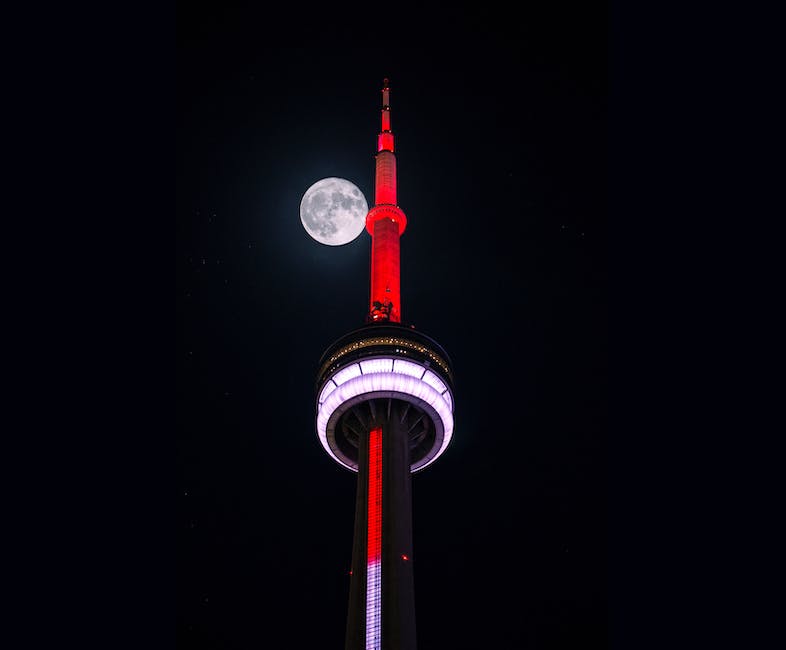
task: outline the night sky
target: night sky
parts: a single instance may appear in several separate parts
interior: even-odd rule
[[[338,175],[355,183],[373,204],[374,160],[382,80],[389,77],[398,172],[398,200],[409,221],[401,242],[402,320],[436,339],[453,359],[456,382],[455,438],[440,460],[413,478],[415,596],[419,650],[608,648],[607,417],[607,18],[605,5],[579,2],[487,3],[427,9],[368,2],[362,7],[292,3],[271,14],[265,3],[182,2],[177,11],[176,68],[177,645],[178,649],[343,648],[346,621],[356,477],[329,458],[316,437],[314,380],[320,355],[337,337],[363,324],[368,305],[369,240],[365,233],[347,246],[327,247],[311,239],[300,224],[299,204],[305,189],[321,178]]]

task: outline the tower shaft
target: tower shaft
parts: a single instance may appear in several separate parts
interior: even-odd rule
[[[396,400],[381,399],[358,407],[358,417],[368,422],[365,435],[360,436],[358,477],[348,617],[345,650],[415,650],[414,573],[412,567],[412,499],[409,444],[410,439],[407,403]]]

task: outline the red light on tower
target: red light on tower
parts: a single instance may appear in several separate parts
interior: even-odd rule
[[[370,430],[369,445],[368,498],[367,515],[368,520],[367,537],[366,610],[366,648],[373,649],[380,648],[381,634],[381,610],[382,604],[381,581],[382,515],[382,427]]]
[[[406,216],[396,203],[396,160],[394,152],[394,137],[391,130],[389,81],[385,78],[382,94],[381,131],[378,136],[375,181],[375,204],[366,216],[366,228],[372,238],[370,307],[368,320],[374,322],[380,321],[401,322],[400,264],[400,245],[399,240],[406,227]]]

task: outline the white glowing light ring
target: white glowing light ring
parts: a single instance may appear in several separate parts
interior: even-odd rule
[[[436,460],[446,449],[452,437],[454,425],[452,410],[453,400],[450,391],[442,380],[429,369],[409,361],[388,358],[375,358],[373,364],[366,360],[346,366],[327,379],[318,399],[317,418],[317,433],[323,447],[335,461],[354,472],[358,469],[336,453],[337,448],[330,444],[335,441],[335,427],[341,415],[354,404],[378,397],[388,397],[402,399],[422,408],[429,414],[435,425],[438,450],[433,455],[429,455],[412,465],[412,472],[421,470]],[[386,362],[392,362],[392,371],[372,371],[378,368],[391,366]],[[373,372],[363,373],[363,366]],[[419,377],[416,368],[420,369]]]

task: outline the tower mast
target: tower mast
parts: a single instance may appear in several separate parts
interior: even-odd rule
[[[394,151],[394,137],[391,127],[390,96],[389,80],[385,78],[382,91],[381,129],[377,139],[375,186],[375,204],[368,213],[366,219],[366,228],[372,239],[371,256],[370,307],[368,321],[372,322],[383,321],[401,323],[400,262],[400,237],[406,228],[407,222],[404,212],[397,206],[397,196],[396,159]]]

